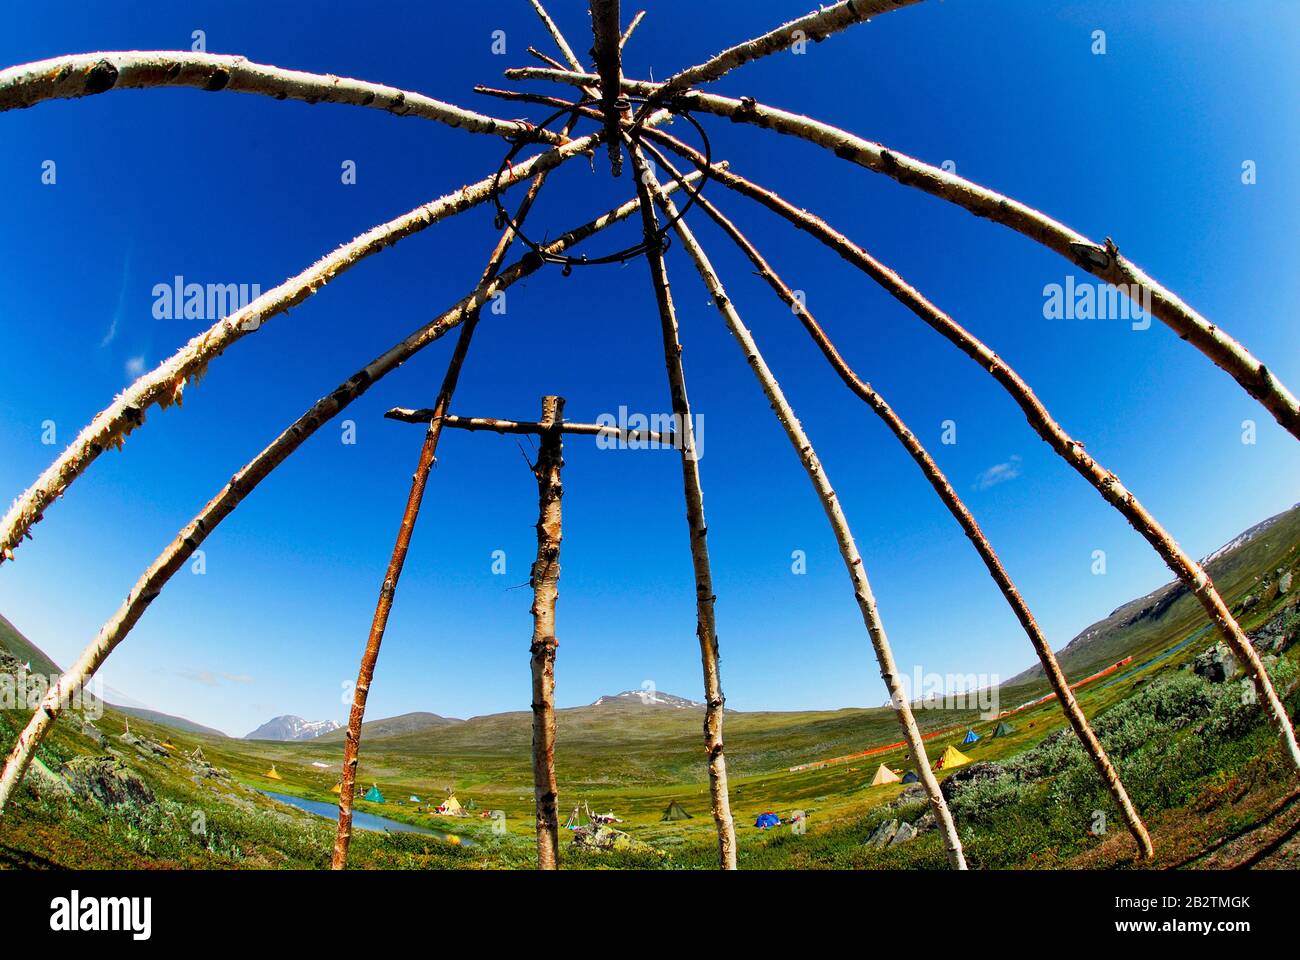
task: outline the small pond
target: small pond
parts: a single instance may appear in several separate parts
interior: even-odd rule
[[[353,809],[353,826],[358,829],[399,833],[416,833],[445,839],[450,836],[445,832],[401,822]],[[324,818],[336,821],[338,816],[338,808],[336,804],[312,800],[292,795],[265,790],[259,790],[265,795],[275,800]],[[460,843],[471,847],[472,841],[460,837]]]

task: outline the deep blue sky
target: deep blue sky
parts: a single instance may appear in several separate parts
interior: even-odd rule
[[[1114,235],[1124,252],[1249,346],[1293,387],[1300,385],[1296,67],[1300,7],[1282,0],[1081,2],[930,0],[809,48],[743,67],[716,87],[816,115],[1019,197],[1095,238]],[[358,232],[491,171],[504,151],[501,141],[372,111],[185,90],[125,91],[0,115],[0,358],[0,498],[15,497],[130,377],[132,362],[153,367],[198,330],[197,323],[152,319],[152,286],[172,279],[275,284]],[[1160,324],[1043,319],[1043,285],[1063,282],[1070,265],[1027,239],[794,140],[705,117],[717,156],[847,230],[1010,360],[1064,424],[1198,556],[1297,499],[1300,448],[1234,382]],[[107,683],[138,701],[241,735],[275,713],[345,720],[342,684],[353,679],[422,432],[381,419],[388,406],[431,403],[452,345],[449,337],[379,385],[343,416],[357,422],[358,444],[342,445],[338,423],[325,427],[206,542],[207,574],[180,573],[104,669]],[[160,413],[78,482],[0,575],[0,612],[65,665],[94,635],[145,566],[228,477],[324,391],[471,288],[497,235],[487,206],[440,225],[365,263],[224,355],[178,409]],[[845,352],[927,443],[981,522],[1057,647],[1117,605],[1170,579],[1148,546],[1036,437],[995,382],[861,275],[765,212],[714,187],[714,194],[797,289]],[[684,254],[671,252],[693,402],[706,421],[703,466],[726,694],[739,710],[880,704],[885,696],[833,539],[797,461]],[[709,222],[693,221],[817,446],[848,511],[903,670],[1011,675],[1033,661],[1026,640],[973,552],[901,447],[828,370],[796,323]],[[135,2],[128,7],[49,1],[6,11],[0,66],[101,49],[187,49],[200,28],[211,52],[392,83],[507,117],[542,113],[471,93],[551,43],[526,2],[400,3],[364,12],[353,3]],[[445,437],[370,697],[372,718],[420,709],[461,716],[527,707],[528,589],[537,493],[513,438],[453,433]],[[608,452],[579,439],[568,443],[557,699],[567,707],[652,680],[660,689],[699,698],[701,685],[679,467],[673,452]],[[454,405],[463,414],[531,418],[543,393],[566,395],[571,419],[668,408],[658,326],[643,262],[561,274],[550,269],[509,291],[507,317],[485,317]],[[626,51],[628,74],[661,77],[804,11],[807,2],[656,3]],[[630,181],[612,182],[602,158],[594,174],[579,161],[554,175],[529,225],[554,236],[629,195]],[[590,46],[584,2],[550,3],[577,50]],[[958,444],[939,445],[943,420],[957,420]],[[56,421],[59,447],[41,445],[42,421]],[[1258,444],[1240,443],[1244,418],[1258,421]],[[494,29],[507,31],[507,56],[490,53]],[[45,159],[58,162],[58,185],[40,183]],[[358,163],[358,185],[339,183],[346,159]],[[791,574],[793,550],[807,551],[808,574]],[[507,551],[507,576],[489,571],[495,549]],[[1241,184],[1242,161],[1256,161],[1258,183]],[[1107,31],[1107,54],[1090,52],[1095,29]],[[1097,549],[1107,551],[1107,575],[1089,571]]]

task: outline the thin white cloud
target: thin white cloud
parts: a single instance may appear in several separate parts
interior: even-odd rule
[[[983,491],[1000,484],[1014,480],[1020,476],[1022,460],[1019,455],[1013,455],[1007,461],[996,464],[983,471],[977,476],[975,486],[977,490]]]
[[[125,363],[125,372],[128,377],[133,380],[142,375],[145,369],[145,359],[143,355],[138,355],[127,359]]]
[[[125,309],[128,282],[130,275],[133,256],[133,247],[128,249],[124,257],[120,286],[116,306],[108,329],[99,345],[101,349],[112,343],[116,338],[119,324]]]
[[[204,670],[193,671],[189,670],[176,671],[178,676],[202,685],[212,687],[222,687],[223,682],[248,685],[255,682],[253,677],[245,674],[234,674]]]

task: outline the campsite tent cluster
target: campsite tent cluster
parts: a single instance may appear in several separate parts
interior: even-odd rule
[[[919,777],[914,770],[902,775],[881,762],[868,786],[874,787],[896,783],[907,785],[919,782]],[[952,769],[972,762],[971,758],[962,753],[954,745],[949,745],[932,766],[935,770]],[[460,803],[453,790],[449,788],[447,798],[430,813],[446,816],[467,816],[467,808]],[[660,818],[661,822],[681,821],[695,818],[676,800],[672,800],[665,808]],[[754,826],[760,829],[768,829],[782,824],[779,815],[770,811],[765,811],[757,816]],[[386,803],[385,797],[377,785],[373,783],[362,799],[374,803]],[[995,738],[1006,736],[1015,731],[1013,726],[1002,720],[988,737]],[[588,820],[594,823],[612,823],[623,822],[611,813],[606,815],[594,815],[587,809]],[[972,729],[968,729],[961,745],[972,745],[983,738]],[[570,829],[577,829],[579,811],[576,807],[565,826]],[[273,764],[263,776],[273,780],[283,780]],[[340,796],[342,789],[341,783],[336,783],[329,792]],[[411,803],[421,803],[420,798],[413,794],[408,798]]]
[[[435,815],[462,817],[470,815],[467,812],[468,807],[460,802],[453,791],[449,789],[447,798],[440,804],[428,812]],[[373,803],[387,803],[386,799],[377,784],[372,784],[362,797],[363,800]],[[331,787],[329,792],[335,795],[342,795],[342,786],[341,782]],[[418,804],[422,802],[419,796],[412,794],[408,798],[408,802]],[[273,769],[265,775],[270,777],[275,773]],[[274,774],[274,779],[280,779],[279,774]],[[473,806],[473,801],[469,801],[469,805]]]
[[[919,782],[919,777],[914,770],[902,775],[881,762],[868,786],[873,787],[895,783],[910,784]],[[949,745],[932,765],[934,770],[950,769],[972,763],[972,759],[960,751],[953,745]],[[1002,720],[988,737],[997,738],[1006,736],[1014,732],[1014,727]],[[963,746],[973,745],[984,738],[972,729],[968,729],[962,741]]]

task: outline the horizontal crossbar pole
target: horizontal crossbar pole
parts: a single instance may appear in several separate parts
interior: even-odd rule
[[[555,428],[535,421],[516,421],[493,418],[448,415],[443,418],[443,427],[476,431],[490,431],[502,434],[539,434]],[[666,434],[645,430],[625,430],[613,425],[563,422],[557,425],[561,433],[569,434],[612,437],[628,442],[651,442],[672,446],[675,441],[675,433]],[[427,425],[435,415],[432,408],[412,409],[398,407],[385,412],[385,418],[402,422]]]

